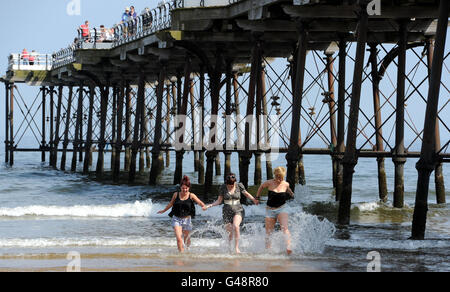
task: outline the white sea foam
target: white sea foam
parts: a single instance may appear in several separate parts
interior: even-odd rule
[[[447,249],[450,248],[450,240],[442,240],[438,239],[417,241],[411,240],[391,240],[387,239],[379,240],[374,239],[360,240],[343,240],[333,239],[327,242],[328,247],[329,246],[347,248],[358,248],[376,250],[384,249],[395,250],[418,250],[424,248],[443,248]]]
[[[137,201],[132,203],[109,205],[87,205],[65,206],[43,206],[37,205],[12,208],[0,208],[0,217],[13,217],[36,216],[56,216],[79,217],[112,217],[116,218],[125,217],[149,217],[152,213],[153,205],[151,200],[144,201]]]

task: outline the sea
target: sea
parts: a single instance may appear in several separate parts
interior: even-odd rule
[[[411,230],[417,180],[416,159],[408,159],[405,166],[405,208],[399,209],[392,207],[394,168],[391,159],[386,159],[386,165],[389,199],[385,204],[378,200],[377,168],[375,159],[360,158],[354,176],[350,225],[344,228],[336,225],[338,205],[335,201],[331,176],[332,172],[331,157],[315,155],[304,157],[306,186],[296,186],[294,201],[288,202],[289,226],[292,237],[293,254],[287,256],[283,234],[278,225],[271,239],[272,249],[265,249],[265,203],[245,206],[246,214],[240,240],[241,254],[235,254],[230,246],[222,222],[221,206],[202,211],[197,205],[197,216],[193,221],[192,244],[183,255],[179,253],[168,213],[158,214],[169,202],[177,187],[173,186],[174,152],[171,158],[171,167],[165,168],[159,186],[116,184],[107,181],[101,182],[79,173],[64,172],[50,168],[47,162],[41,163],[40,153],[16,153],[14,167],[0,164],[0,271],[143,271],[174,272],[300,272],[304,271],[351,272],[382,271],[450,272],[450,203],[436,205],[433,174],[430,185],[426,239],[422,241],[410,241]],[[198,179],[193,167],[193,155],[189,153],[185,155],[183,172],[195,183]],[[450,165],[444,165],[444,177],[447,188],[446,197],[450,202]],[[273,161],[273,167],[286,165],[283,154]],[[232,170],[238,173],[237,158],[233,156]],[[223,176],[215,176],[214,184],[223,184]],[[199,197],[206,202],[213,202],[217,197]],[[104,167],[109,170],[110,161],[107,153]],[[0,146],[0,153],[4,154],[4,146]],[[249,177],[253,178],[252,163]],[[70,168],[71,152],[67,161]],[[94,154],[93,171],[96,159]]]

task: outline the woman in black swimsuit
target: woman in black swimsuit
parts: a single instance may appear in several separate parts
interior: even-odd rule
[[[174,193],[172,199],[165,209],[158,212],[158,214],[162,214],[171,208],[173,209],[169,215],[172,219],[172,226],[174,230],[177,241],[177,245],[180,252],[184,252],[184,246],[189,247],[191,242],[190,241],[190,233],[192,230],[192,224],[191,219],[195,217],[195,207],[194,202],[201,206],[203,210],[206,210],[205,204],[194,194],[189,192],[190,186],[190,179],[186,176],[184,176],[180,184],[181,192]]]
[[[245,216],[245,212],[243,207],[240,202],[242,194],[251,200],[256,204],[260,203],[253,197],[253,196],[246,191],[244,185],[241,183],[237,183],[235,174],[232,173],[226,176],[226,184],[222,185],[220,189],[219,196],[216,202],[212,204],[206,206],[206,208],[210,208],[224,203],[223,212],[223,219],[226,226],[225,226],[228,233],[230,242],[232,241],[234,232],[235,244],[235,252],[240,253],[239,247],[240,231],[240,227],[243,220]]]
[[[256,197],[259,198],[263,189],[268,188],[269,190],[266,211],[265,225],[266,227],[266,247],[268,250],[271,246],[270,237],[277,221],[280,223],[281,230],[285,235],[287,250],[288,255],[292,253],[291,244],[291,236],[288,227],[288,214],[285,210],[286,205],[286,201],[293,198],[294,194],[290,188],[289,183],[284,180],[286,173],[286,169],[282,167],[277,167],[274,171],[275,178],[266,182],[260,186]]]

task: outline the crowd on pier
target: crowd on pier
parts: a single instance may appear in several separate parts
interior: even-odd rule
[[[136,34],[137,30],[137,21],[138,17],[142,15],[142,26],[144,30],[148,29],[151,27],[153,20],[153,16],[149,8],[147,7],[138,15],[134,6],[127,6],[121,16],[120,22],[112,27],[110,28],[105,27],[105,25],[101,25],[99,30],[95,29],[91,29],[90,24],[88,20],[83,24],[79,27],[79,37],[74,40],[74,45],[80,42],[94,42],[98,43],[109,42],[113,42],[118,35],[115,29],[118,25],[123,25],[123,29],[121,33],[131,36]],[[160,2],[159,6],[166,4],[164,2]]]

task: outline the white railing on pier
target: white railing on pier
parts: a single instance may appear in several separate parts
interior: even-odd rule
[[[89,29],[89,35],[83,37],[83,31],[80,26],[78,30],[78,36],[70,47],[61,50],[54,54],[53,64],[53,68],[57,68],[66,65],[75,61],[74,55],[74,51],[78,49],[110,49],[136,40],[159,31],[165,30],[171,28],[171,14],[172,10],[180,8],[206,7],[217,6],[225,6],[234,4],[243,0],[172,0],[166,1],[162,0],[155,9],[149,9],[137,17],[116,25],[111,28],[97,28]]]
[[[11,54],[8,58],[8,71],[15,70],[29,70],[40,71],[51,70],[53,65],[53,60],[52,55],[46,54],[28,53],[24,55],[20,54]]]

